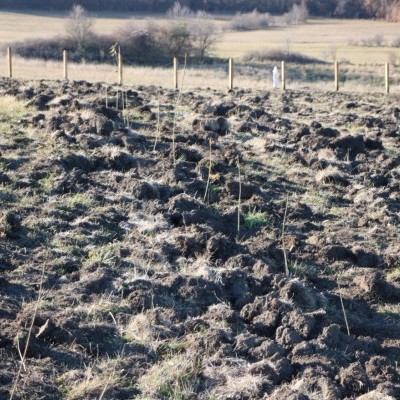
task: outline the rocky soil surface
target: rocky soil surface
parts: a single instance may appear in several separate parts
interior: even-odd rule
[[[305,92],[276,92],[241,90],[180,92],[153,87],[124,88],[123,97],[115,88],[84,82],[26,82],[2,79],[0,89],[0,399],[249,399],[322,400],[339,399],[379,400],[400,399],[400,139],[398,115],[399,95]]]

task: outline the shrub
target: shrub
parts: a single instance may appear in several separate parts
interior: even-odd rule
[[[299,53],[291,52],[289,53],[285,51],[277,49],[272,50],[266,50],[249,52],[245,54],[244,59],[246,61],[258,61],[262,62],[269,61],[278,62],[282,61],[301,64],[323,64],[324,61],[314,58],[303,55]]]
[[[115,35],[115,41],[119,43],[126,61],[130,61],[141,64],[152,63],[159,56],[162,61],[164,58],[153,32],[149,29],[136,30],[134,27],[125,26],[124,30]]]
[[[92,35],[89,42],[86,45],[84,54],[83,55],[81,49],[77,47],[74,41],[67,37],[58,37],[51,39],[35,39],[14,43],[11,45],[15,53],[16,54],[22,57],[29,58],[38,58],[48,60],[60,60],[62,56],[62,51],[65,49],[69,51],[69,57],[71,61],[76,62],[80,61],[84,59],[91,62],[111,62],[113,61],[109,53],[109,49],[115,42],[114,38],[110,37],[96,35]]]
[[[358,41],[356,40],[349,40],[348,44],[352,46],[376,47],[380,47],[384,46],[385,42],[384,36],[381,34],[377,34],[372,37],[362,39]]]
[[[384,45],[384,36],[381,34],[377,34],[372,37],[370,42],[372,46],[379,47],[380,47]]]
[[[270,15],[267,13],[260,13],[255,10],[253,12],[249,13],[238,14],[232,18],[228,24],[227,29],[239,31],[255,30],[262,29],[266,29],[270,24]]]
[[[400,36],[396,36],[393,40],[391,44],[392,47],[396,47],[396,48],[400,47]]]

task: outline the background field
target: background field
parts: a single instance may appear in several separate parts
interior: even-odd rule
[[[267,30],[240,32],[230,32],[224,31],[228,16],[216,16],[215,22],[220,30],[219,38],[211,52],[213,56],[226,58],[233,57],[239,64],[246,52],[278,48],[287,51],[296,52],[330,62],[336,59],[346,64],[346,68],[359,73],[359,79],[347,79],[342,86],[351,90],[381,90],[383,82],[383,64],[388,61],[393,65],[391,75],[394,85],[391,89],[396,90],[398,75],[395,67],[400,61],[400,49],[389,46],[398,35],[400,24],[378,21],[360,20],[311,19],[308,23],[299,25],[276,27]],[[21,41],[32,38],[47,38],[64,34],[65,15],[58,13],[39,14],[27,11],[19,13],[2,11],[0,15],[0,44],[4,46],[14,41]],[[144,28],[150,19],[165,20],[163,15],[102,14],[92,15],[94,23],[93,28],[96,33],[109,34],[123,27],[133,18],[138,28]],[[52,79],[61,78],[62,67],[60,63],[16,59],[14,65],[14,76],[24,78],[43,78]],[[207,86],[219,88],[226,86],[226,68],[222,64],[211,69],[202,69],[189,70],[185,84],[190,87]],[[128,68],[125,74],[125,82],[129,84],[147,84],[166,85],[173,81],[170,69],[160,68],[148,68],[132,69]],[[70,79],[104,80],[111,83],[116,80],[114,66],[105,66],[75,65],[70,68]],[[270,85],[270,65],[255,66],[250,74],[238,71],[236,84],[247,87],[259,86],[260,81],[267,80],[266,85]],[[358,41],[371,38],[376,35],[381,35],[386,45],[381,47],[365,47],[349,45],[349,40]],[[307,79],[301,79],[298,73],[291,74],[289,65],[289,76],[292,86],[313,85],[313,73],[307,73]],[[324,82],[317,78],[320,74],[319,67],[315,65],[315,76],[320,88],[332,86],[330,82]],[[7,71],[4,57],[0,74],[5,75]]]

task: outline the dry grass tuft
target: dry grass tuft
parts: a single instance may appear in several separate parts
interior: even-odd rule
[[[225,362],[217,366],[210,365],[206,367],[204,373],[206,377],[209,377],[212,388],[209,390],[212,397],[217,399],[230,398],[258,398],[262,390],[263,385],[266,383],[264,377],[257,375],[253,375],[248,372],[248,366],[247,362],[241,359],[226,359]]]
[[[316,173],[315,179],[316,183],[320,185],[322,184],[329,183],[336,183],[340,184],[345,183],[346,179],[343,174],[339,171],[339,169],[335,167],[329,166],[329,167],[325,169],[320,171]]]
[[[66,400],[91,399],[100,399],[104,397],[106,393],[111,392],[118,387],[121,379],[118,372],[123,361],[123,356],[119,356],[114,359],[107,359],[97,363],[96,362],[88,366],[85,371],[79,370],[72,370],[65,373],[58,378],[58,384],[62,391],[64,392]]]
[[[196,395],[196,391],[197,380],[196,376],[197,372],[197,357],[191,357],[185,354],[179,354],[162,361],[152,366],[145,375],[139,378],[138,387],[142,393],[141,399],[165,398],[168,399],[181,399],[192,398]]]

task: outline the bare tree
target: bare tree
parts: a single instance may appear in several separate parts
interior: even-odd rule
[[[386,12],[386,20],[392,22],[399,22],[400,20],[400,4],[398,3],[392,3],[388,8]]]
[[[86,11],[83,6],[76,4],[72,8],[67,21],[66,26],[66,31],[68,36],[73,42],[79,54],[84,57],[86,52],[89,41],[92,34],[92,21],[88,17]]]
[[[215,43],[217,39],[217,33],[215,25],[212,19],[211,15],[203,11],[198,11],[191,30],[192,37],[196,51],[198,57],[203,60],[205,56],[210,49]]]
[[[376,18],[385,18],[386,15],[389,7],[389,1],[387,0],[364,0],[364,7],[366,11],[371,17]]]
[[[284,14],[284,19],[286,19],[286,23],[289,24],[298,24],[306,22],[309,16],[309,14],[307,6],[304,0],[299,4],[294,4],[291,9],[288,13]]]
[[[203,60],[210,47],[216,42],[216,31],[214,22],[212,20],[212,16],[204,11],[199,11],[196,13],[186,6],[181,5],[177,0],[168,11],[167,14],[171,21],[169,25],[167,34],[168,40],[168,46],[172,51],[175,56],[181,56],[185,54],[189,55],[191,54]]]
[[[180,1],[176,1],[173,5],[167,12],[167,16],[174,19],[183,19],[193,17],[193,13],[191,9],[189,7],[181,5]]]
[[[181,57],[185,55],[185,54],[189,55],[192,51],[193,46],[191,34],[188,25],[185,23],[174,23],[169,29],[166,36],[171,53],[176,57]]]

